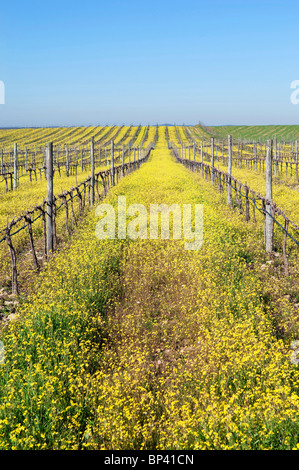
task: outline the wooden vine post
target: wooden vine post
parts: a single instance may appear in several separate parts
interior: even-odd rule
[[[18,180],[18,154],[17,143],[14,143],[14,164],[13,181],[13,189],[15,189],[17,188]]]
[[[243,143],[241,139],[240,142],[240,168],[242,168],[242,164],[243,152]]]
[[[131,166],[131,160],[130,156],[131,152],[131,145],[129,145],[128,154],[129,171],[130,174]]]
[[[272,150],[272,140],[268,140],[267,144],[266,153],[266,205],[265,228],[265,232],[266,252],[271,254],[273,247],[273,229],[272,208],[272,157],[273,159]]]
[[[213,185],[214,183],[214,137],[212,137],[211,140],[211,167],[212,175],[211,177]]]
[[[115,141],[111,140],[111,186],[114,186],[115,182],[114,181],[114,142]],[[134,162],[135,160],[135,151],[136,149],[134,147]]]
[[[124,176],[124,169],[125,153],[125,147],[123,144],[122,149],[122,176]]]
[[[48,142],[46,150],[46,163],[47,185],[47,215],[46,219],[47,223],[47,255],[49,256],[51,252],[53,252],[54,248],[54,244],[53,215],[53,159],[53,144]]]
[[[245,182],[245,212],[245,216],[247,223],[250,219],[249,202],[249,189],[247,185],[247,182]]]
[[[66,161],[65,165],[66,171],[66,175],[68,178],[69,174],[69,166],[70,168],[69,161],[69,149],[67,145],[66,147]]]
[[[90,153],[91,161],[91,170],[90,189],[90,205],[92,206],[94,205],[95,195],[94,197],[95,181],[95,164],[94,145],[94,139],[92,136],[91,141]]]
[[[255,139],[254,146],[254,170],[257,171],[257,143]]]
[[[227,202],[230,207],[232,207],[232,198],[231,185],[232,165],[232,137],[230,134],[228,137],[228,176],[227,193]]]

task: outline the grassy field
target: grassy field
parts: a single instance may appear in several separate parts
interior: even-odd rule
[[[148,162],[113,188],[106,199],[118,212],[118,196],[126,196],[128,205],[142,203],[148,210],[150,204],[203,204],[204,236],[202,249],[194,251],[185,250],[184,239],[174,240],[129,239],[99,240],[94,234],[98,220],[93,209],[89,212],[73,237],[70,247],[61,251],[38,277],[32,280],[32,295],[22,299],[14,320],[1,326],[1,339],[5,347],[5,362],[0,368],[0,449],[299,449],[299,366],[290,363],[291,341],[299,338],[298,258],[292,259],[291,276],[285,279],[280,258],[271,264],[265,254],[262,229],[252,222],[246,223],[239,213],[227,207],[224,194],[219,194],[212,185],[175,162],[167,146],[164,127],[160,126],[158,142]]]
[[[215,126],[209,127],[210,132],[215,135],[220,136],[227,137],[229,134],[236,138],[247,139],[269,139],[277,137],[278,140],[283,139],[289,140],[287,139],[295,140],[299,138],[299,125],[265,125],[261,126],[255,125],[257,126]]]

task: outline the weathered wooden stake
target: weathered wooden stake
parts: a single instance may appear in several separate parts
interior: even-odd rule
[[[94,139],[92,136],[91,141],[90,153],[91,161],[91,170],[90,189],[90,205],[93,206],[94,204],[95,196],[94,198],[95,180],[95,164],[94,145]]]
[[[47,255],[49,256],[54,249],[53,236],[53,144],[48,142],[46,150],[46,163],[47,185]]]
[[[123,144],[122,149],[122,176],[124,176],[124,168],[125,152],[125,147]]]
[[[265,229],[266,252],[271,254],[273,247],[273,220],[271,216],[272,214],[272,157],[273,159],[272,150],[272,140],[268,140],[267,144],[266,153],[266,201],[267,199],[266,208]]]
[[[67,145],[66,150],[66,175],[68,178],[69,174],[69,150]]]
[[[232,165],[232,137],[230,134],[228,137],[228,175],[229,175],[227,187],[227,202],[230,207],[232,207],[232,198],[231,185]]]
[[[129,169],[129,174],[131,170],[131,160],[130,155],[131,151],[131,147],[130,145],[128,151],[128,155]]]
[[[249,203],[249,189],[247,185],[247,182],[245,182],[245,214],[245,218],[247,222],[250,220]]]
[[[114,186],[114,142],[115,141],[111,140],[111,186]],[[135,148],[134,150],[134,162],[135,160]]]
[[[254,145],[254,170],[257,171],[257,143],[255,140]]]
[[[211,177],[213,185],[214,183],[214,179],[215,177],[213,169],[214,167],[214,137],[212,137],[211,140],[211,159],[212,175]]]
[[[13,185],[13,189],[16,189],[18,184],[18,154],[17,143],[14,143],[14,174]]]
[[[242,164],[243,152],[243,141],[241,141],[240,144],[240,168],[242,168]]]

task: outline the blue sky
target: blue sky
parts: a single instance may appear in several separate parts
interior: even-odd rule
[[[17,126],[92,125],[177,123],[196,124],[199,120],[208,125],[243,124],[299,124],[299,105],[290,104],[290,82],[299,79],[298,59],[299,49],[298,7],[295,1],[267,0],[207,0],[188,1],[166,0],[144,2],[132,0],[122,1],[29,1],[2,2],[0,14],[1,21],[0,38],[0,79],[5,83],[5,104],[0,106],[0,127]]]

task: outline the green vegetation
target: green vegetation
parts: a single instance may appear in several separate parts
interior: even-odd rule
[[[247,126],[230,126],[213,126],[208,129],[215,135],[221,137],[225,137],[230,134],[235,138],[250,139],[263,139],[261,138],[269,139],[276,136],[278,140],[282,139],[290,140],[299,139],[299,125],[279,125]]]

